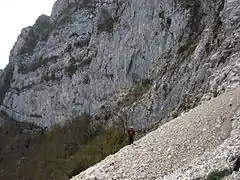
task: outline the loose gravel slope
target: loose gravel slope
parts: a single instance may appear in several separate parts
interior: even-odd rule
[[[133,144],[125,147],[115,154],[108,157],[99,163],[76,176],[71,180],[94,179],[132,179],[190,179],[194,177],[202,176],[213,168],[217,168],[217,164],[221,159],[221,155],[215,153],[225,151],[221,148],[227,149],[225,159],[232,155],[238,150],[238,146],[233,146],[239,142],[239,133],[239,117],[236,117],[237,112],[240,112],[240,88],[231,91],[227,92],[212,100],[203,104],[175,119],[163,125],[156,130],[147,135]],[[221,160],[222,163],[220,167],[226,166],[226,162]],[[211,166],[210,160],[215,164]],[[218,157],[215,163],[214,159],[215,157]],[[232,143],[228,146],[228,141]],[[194,171],[194,167],[199,167],[196,169]],[[230,151],[234,148],[234,152]],[[210,162],[207,164],[203,162]]]

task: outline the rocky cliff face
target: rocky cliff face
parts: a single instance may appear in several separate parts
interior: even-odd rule
[[[138,129],[147,129],[169,118],[171,113],[176,114],[187,110],[228,90],[239,86],[239,60],[240,53],[239,49],[240,29],[239,25],[240,15],[240,2],[236,0],[216,0],[212,1],[204,0],[164,0],[160,1],[150,0],[58,0],[55,4],[50,17],[43,15],[39,17],[33,26],[23,29],[10,54],[9,68],[13,75],[9,82],[9,88],[4,94],[2,109],[17,120],[33,122],[39,125],[50,127],[54,124],[63,122],[70,118],[86,112],[92,114],[95,120],[104,115],[106,120],[119,118],[126,119]]]

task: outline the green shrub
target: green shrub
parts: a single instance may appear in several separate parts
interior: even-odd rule
[[[178,117],[178,112],[177,111],[173,111],[171,114],[172,119],[174,119]]]
[[[56,72],[52,71],[54,72],[50,72],[52,73],[50,74],[47,73],[42,76],[42,81],[47,81],[45,82],[54,81],[59,81],[63,78],[61,76],[60,78],[57,74],[56,76]]]
[[[220,180],[225,177],[230,175],[232,172],[230,169],[225,169],[223,170],[216,170],[208,174],[207,178],[205,179],[208,180]]]
[[[132,89],[122,100],[117,103],[122,107],[125,107],[131,104],[139,99],[149,90],[152,85],[152,80],[151,80],[147,78],[141,81],[141,82],[137,84],[137,86]]]
[[[44,58],[44,59],[40,56],[36,56],[34,61],[32,63],[28,64],[19,64],[18,73],[26,74],[27,73],[36,71],[37,69],[45,65],[50,62],[53,63],[57,61],[58,57],[59,56],[53,56],[48,58]]]
[[[2,100],[3,101],[6,94],[10,87],[10,84],[12,80],[13,76],[13,68],[9,66],[8,66],[3,70],[5,71],[1,74],[0,79],[0,104],[2,104]]]
[[[196,4],[195,0],[182,0],[181,3],[182,1],[182,6],[186,9],[192,8],[194,5],[195,2]]]
[[[71,79],[74,74],[75,74],[79,67],[76,63],[76,62],[72,60],[71,62],[70,60],[70,64],[66,67],[65,67],[64,71]]]
[[[5,112],[1,111],[0,112],[0,116],[1,118],[6,120],[3,126],[1,124],[0,129],[0,168],[2,172],[0,174],[0,179],[8,180],[15,179],[16,167],[20,166],[23,162],[24,164],[24,159],[28,159],[30,156],[38,146],[39,143],[41,143],[41,136],[44,130],[32,124],[27,123],[23,123],[17,122],[10,118],[8,116]]]
[[[69,178],[75,175],[89,167],[95,164],[104,159],[108,155],[116,153],[116,152],[127,144],[126,136],[124,132],[124,129],[122,129],[120,124],[116,124],[111,127],[111,128],[104,130],[98,135],[95,136],[87,142],[85,146],[78,152],[71,157],[72,161],[69,162],[71,163],[75,162],[74,163],[75,166],[68,171],[68,176]],[[68,167],[71,167],[71,164],[69,164]]]
[[[84,170],[100,161],[109,155],[114,153],[127,144],[126,137],[123,127],[120,123],[116,123],[110,128],[105,128],[102,126],[96,127],[90,120],[88,116],[81,116],[74,119],[62,127],[60,126],[56,126],[49,132],[45,133],[41,141],[42,142],[29,159],[17,169],[17,179],[31,180],[44,179],[68,179]],[[94,132],[90,130],[94,128]]]

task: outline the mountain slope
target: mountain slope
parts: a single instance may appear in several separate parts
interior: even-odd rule
[[[217,0],[213,1],[203,0],[164,0],[160,1],[152,0],[147,1],[143,0],[57,0],[54,6],[50,17],[43,15],[39,17],[34,25],[23,29],[10,54],[9,68],[10,79],[4,84],[3,99],[1,108],[16,120],[32,122],[44,127],[50,127],[60,123],[64,123],[69,119],[88,112],[96,121],[104,115],[109,123],[121,117],[127,125],[133,124],[137,130],[146,132],[157,124],[167,121],[173,112],[178,114],[194,107],[203,101],[208,100],[219,95],[229,89],[239,86],[239,23],[240,17],[239,13],[240,4],[238,0]],[[141,86],[146,89],[140,93],[133,94],[131,90]],[[105,111],[109,111],[109,115],[105,116]],[[136,96],[129,99],[129,94]],[[152,82],[147,84],[142,82]]]
[[[139,137],[162,125],[162,127],[134,144],[125,148],[117,155],[111,157],[99,164],[104,163],[114,157],[116,162],[123,155],[129,158],[120,162],[130,169],[118,169],[119,162],[110,166],[114,171],[106,172],[106,176],[117,176],[137,178],[147,176],[170,179],[203,176],[214,167],[213,162],[220,168],[228,155],[233,154],[238,147],[238,138],[234,136],[239,132],[237,120],[233,124],[228,120],[237,113],[238,99],[238,90],[230,92],[208,103],[204,102],[239,87],[240,83],[240,0],[234,0],[80,0],[57,0],[53,7],[51,16],[40,15],[33,26],[26,27],[22,30],[10,54],[8,66],[0,74],[0,110],[7,113],[13,123],[5,124],[4,118],[0,120],[2,136],[1,136],[4,160],[0,159],[0,166],[7,170],[1,172],[3,177],[16,175],[16,179],[67,179],[99,161],[125,145],[125,135],[129,126],[133,125]],[[23,133],[26,121],[51,130],[35,136],[42,142],[36,145],[35,141],[29,141],[29,133]],[[226,104],[235,93],[231,107]],[[172,119],[189,111],[190,112],[169,123]],[[148,173],[144,175],[145,167],[152,166]],[[25,147],[30,153],[22,156]],[[215,152],[220,158],[211,158]],[[21,161],[25,156],[32,160]],[[87,114],[88,119],[78,118]],[[188,111],[198,106],[196,110]],[[26,139],[27,146],[23,147]],[[209,150],[210,154],[203,154]],[[216,151],[210,150],[217,147]],[[142,159],[137,158],[142,154]]]
[[[94,179],[169,179],[175,180],[176,179],[192,179],[202,177],[214,170],[225,168],[229,168],[232,164],[228,160],[239,153],[240,143],[240,89],[228,92],[210,101],[203,104],[158,128],[133,144],[122,149],[117,153],[106,158],[106,159],[71,179],[73,180]]]

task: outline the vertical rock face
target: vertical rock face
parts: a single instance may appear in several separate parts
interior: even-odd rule
[[[238,23],[240,19],[239,9],[240,3],[236,0],[218,0],[211,2],[207,0],[190,1],[184,0],[164,0],[160,1],[152,0],[58,0],[55,4],[50,17],[43,15],[39,17],[33,26],[23,29],[11,52],[9,65],[13,68],[13,76],[10,82],[10,87],[5,96],[2,107],[9,115],[20,121],[28,121],[49,127],[56,123],[60,123],[72,117],[83,113],[98,114],[101,109],[108,107],[112,113],[110,118],[117,114],[123,116],[140,129],[149,127],[170,114],[174,109],[177,113],[186,110],[227,90],[239,85],[238,63],[239,59],[239,28]],[[137,93],[138,97],[123,98],[134,92],[129,89],[140,86],[144,91]]]

